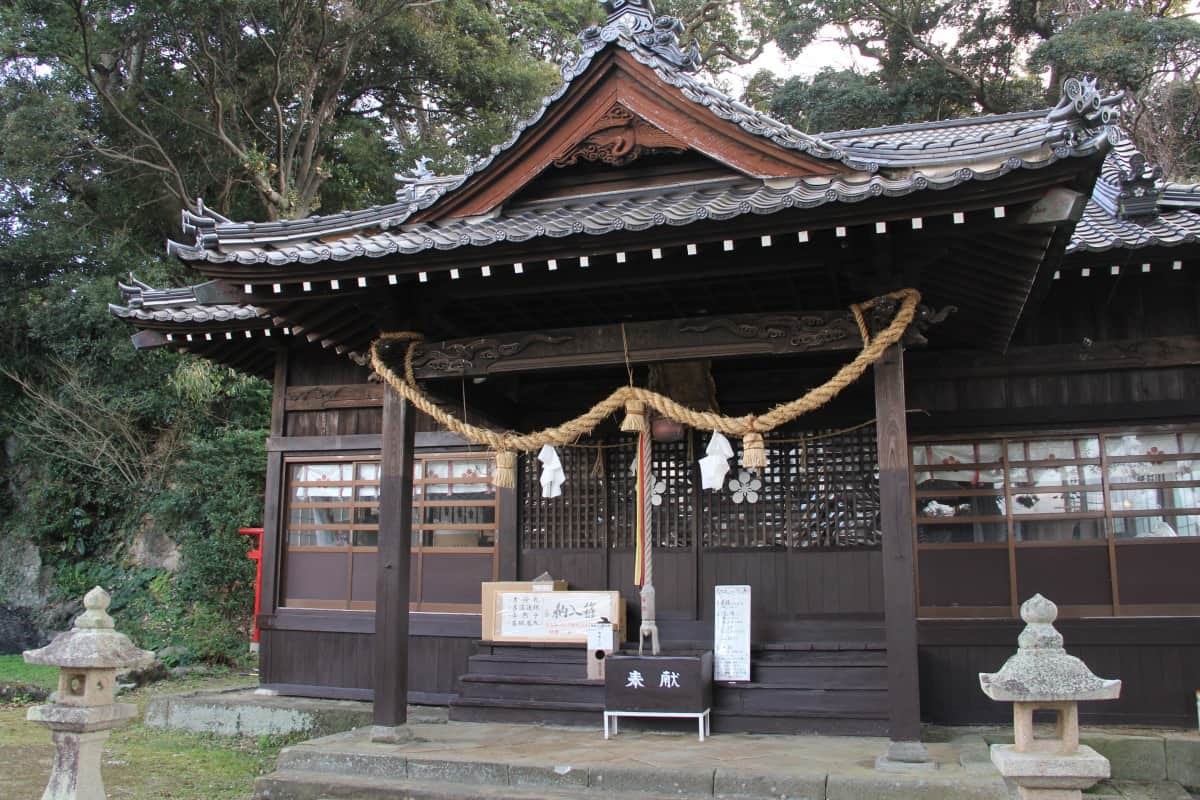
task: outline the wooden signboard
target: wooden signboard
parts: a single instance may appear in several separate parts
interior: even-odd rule
[[[623,641],[624,627],[624,603],[618,591],[530,591],[499,591],[494,594],[490,618],[485,618],[484,631],[490,631],[490,641],[565,643],[587,644],[589,625],[604,617],[617,625],[617,637]]]
[[[531,581],[486,581],[481,583],[481,636],[484,641],[493,641],[493,625],[496,619],[496,597],[498,593],[509,591],[565,591],[569,585],[566,580],[554,580],[551,588],[543,584],[536,585]]]
[[[716,585],[714,589],[714,681],[749,681],[751,668],[750,654],[751,634],[751,587],[747,585]]]
[[[707,710],[712,704],[713,661],[711,652],[707,651],[696,655],[663,655],[657,656],[613,655],[606,660],[606,711],[686,713],[695,714]]]

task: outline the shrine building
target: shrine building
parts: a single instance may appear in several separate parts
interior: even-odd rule
[[[274,382],[264,510],[260,683],[285,695],[372,700],[378,726],[403,724],[406,702],[448,705],[451,719],[600,725],[604,683],[586,679],[584,645],[500,638],[481,607],[481,583],[551,576],[571,590],[619,591],[628,643],[639,639],[638,514],[645,510],[662,651],[712,647],[714,586],[751,586],[751,680],[714,685],[712,730],[889,735],[894,742],[919,741],[921,724],[1002,721],[1009,711],[978,691],[977,673],[994,671],[1011,651],[1020,603],[1039,591],[1057,604],[1068,645],[1096,671],[1125,681],[1120,701],[1082,707],[1085,722],[1194,725],[1200,643],[1200,186],[1166,183],[1119,129],[1119,102],[1085,79],[1068,79],[1057,107],[1037,111],[810,135],[758,113],[698,79],[696,54],[679,47],[680,24],[641,1],[609,4],[608,21],[581,33],[582,53],[533,117],[462,175],[416,174],[389,205],[299,220],[237,223],[198,203],[182,213],[187,242],[167,247],[207,282],[160,290],[132,280],[112,313],[135,328],[134,345],[189,353]],[[683,411],[644,407],[652,482],[637,470],[640,434],[623,429],[630,402],[554,445],[558,468],[542,462],[528,435],[571,422],[630,385],[673,400]],[[416,409],[417,395],[493,438],[476,440]],[[733,456],[714,460],[718,489],[701,472],[719,419]]]

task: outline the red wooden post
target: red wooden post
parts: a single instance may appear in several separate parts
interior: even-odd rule
[[[260,633],[258,625],[258,619],[261,608],[261,598],[263,566],[262,561],[262,537],[265,529],[259,527],[239,528],[239,535],[254,537],[251,548],[247,553],[247,557],[256,563],[256,572],[254,588],[254,604],[251,640],[253,644],[252,649],[256,649],[260,639]]]

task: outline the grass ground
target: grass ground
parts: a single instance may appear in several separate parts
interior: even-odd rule
[[[21,655],[2,655],[0,659],[0,683],[23,683],[37,685],[51,690],[56,687],[58,670],[52,667],[26,664]]]
[[[272,769],[279,749],[287,742],[273,739],[227,739],[208,736],[151,730],[136,722],[113,732],[104,750],[103,775],[110,800],[249,800],[255,777]],[[40,798],[48,778],[53,750],[48,731],[25,720],[27,705],[0,706],[0,800],[36,800]],[[160,694],[253,685],[255,679],[229,670],[158,683],[121,696],[121,701],[136,703],[142,711],[150,698]],[[0,656],[0,682],[21,682],[53,687],[56,682],[55,671],[28,667],[18,657]]]

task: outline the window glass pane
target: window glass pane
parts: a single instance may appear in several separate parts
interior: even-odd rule
[[[1048,493],[1024,492],[1013,496],[1013,515],[1044,514],[1066,514],[1092,512],[1101,512],[1104,508],[1102,492],[1052,492]]]
[[[1170,488],[1115,490],[1111,492],[1114,511],[1164,510],[1175,508],[1200,508],[1200,487],[1190,487]]]
[[[979,463],[983,464],[1000,462],[1001,444],[994,442],[970,444],[932,444],[913,446],[913,466],[929,465],[935,469],[915,471],[917,482],[934,480],[958,483],[963,486],[979,486],[984,487],[1002,482],[1002,475],[999,466],[957,470],[952,468],[958,464]]]
[[[454,495],[487,495],[491,487],[491,461],[487,459],[464,461],[454,461],[452,465],[452,477],[461,479],[480,478],[485,480],[480,483],[461,483],[454,486]]]
[[[490,525],[495,523],[495,514],[496,510],[494,506],[426,506],[423,510],[422,520],[421,524],[428,525]]]
[[[478,547],[491,546],[494,535],[492,531],[480,530],[442,530],[437,529],[427,532],[426,541],[428,546],[435,547]]]
[[[1200,515],[1175,515],[1171,516],[1121,517],[1113,520],[1115,535],[1119,538],[1159,538],[1200,536]]]
[[[1017,520],[1015,524],[1015,537],[1017,541],[1063,541],[1104,539],[1103,520],[1097,519],[1068,520]]]
[[[289,524],[295,526],[328,526],[349,524],[351,520],[351,508],[334,506],[332,507],[292,507],[289,517]]]
[[[1034,440],[1019,442],[1010,442],[1008,449],[1008,461],[1050,461],[1083,458],[1099,458],[1099,441],[1097,437],[1080,437],[1073,439],[1058,439]]]
[[[1097,485],[1101,483],[1101,470],[1099,465],[1067,465],[1054,467],[1012,467],[1009,471],[1010,486],[1021,488],[1043,486]]]
[[[337,482],[349,478],[350,464],[328,463],[323,464],[315,463],[292,465],[292,480],[299,482]]]
[[[378,526],[379,522],[379,510],[376,505],[371,507],[359,507],[354,509],[354,524],[361,525],[371,525]]]
[[[425,498],[427,501],[440,500],[448,500],[451,496],[451,491],[450,484],[424,484]]]
[[[352,497],[352,487],[348,486],[295,486],[293,490],[293,498],[298,501],[314,503],[336,503],[348,500]]]
[[[379,481],[379,472],[380,466],[378,462],[369,462],[367,463],[361,463],[357,465],[357,480]]]
[[[361,485],[356,487],[355,492],[355,496],[357,500],[362,501],[374,502],[378,500],[379,492],[379,485]]]
[[[1200,465],[1191,459],[1177,460],[1156,460],[1150,461],[1116,462],[1109,465],[1109,480],[1113,483],[1127,483],[1173,481],[1190,481],[1198,479],[1195,471]]]
[[[353,536],[353,543],[355,547],[378,547],[378,531],[354,531]]]
[[[1127,434],[1119,436],[1107,437],[1105,444],[1107,456],[1139,456],[1146,455],[1153,457],[1162,454],[1178,454],[1178,436],[1172,432],[1167,434]]]
[[[965,543],[987,543],[1007,541],[1007,525],[1003,522],[960,522],[944,524],[921,524],[917,525],[918,544]]]
[[[350,532],[345,530],[316,529],[314,530],[295,530],[289,531],[288,541],[290,547],[344,547],[350,545]]]
[[[447,460],[424,460],[424,478],[427,479],[445,478],[450,477],[450,462]]]
[[[913,463],[917,465],[933,465],[948,466],[956,464],[981,463],[979,464],[998,463],[1001,459],[1001,445],[997,442],[980,442],[972,443],[942,444],[944,443],[922,444],[913,446]]]
[[[483,483],[479,484],[453,484],[451,488],[453,500],[493,500],[496,495],[494,486],[490,483]]]
[[[918,497],[916,501],[918,517],[922,517],[1003,516],[1003,499],[998,495],[958,495],[947,494],[934,497]]]

